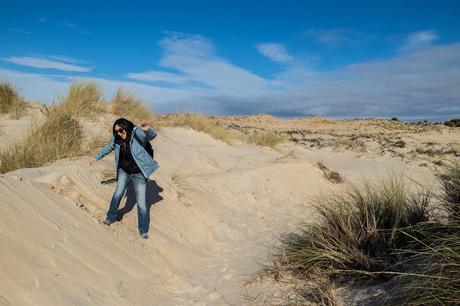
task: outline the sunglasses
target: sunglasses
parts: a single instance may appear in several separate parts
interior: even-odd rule
[[[115,129],[114,132],[120,134],[122,134],[125,130],[122,128],[118,128],[120,129]]]

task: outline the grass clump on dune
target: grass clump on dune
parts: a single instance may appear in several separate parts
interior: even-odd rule
[[[70,114],[77,118],[87,117],[97,113],[101,112],[102,108],[101,101],[102,103],[102,94],[95,82],[76,82],[71,85],[67,94],[56,107],[60,107],[60,111]]]
[[[279,143],[282,141],[282,138],[275,133],[271,131],[265,131],[263,132],[255,132],[252,134],[247,138],[247,142],[261,146],[265,146],[273,148]]]
[[[428,208],[433,197],[428,193],[408,193],[401,179],[392,179],[376,184],[365,183],[363,188],[352,186],[343,193],[339,193],[329,197],[322,197],[315,207],[321,222],[308,224],[303,230],[284,239],[277,264],[291,273],[314,283],[316,279],[327,279],[330,286],[341,285],[370,280],[391,281],[387,294],[379,303],[391,305],[447,305],[459,303],[457,293],[460,287],[460,236],[459,197],[460,168],[457,162],[446,168],[440,179],[442,189],[440,202],[435,205],[446,213],[436,215],[430,214]]]
[[[124,117],[129,118],[133,120],[140,121],[147,121],[151,120],[153,114],[149,109],[142,101],[143,100],[138,99],[132,94],[124,92],[121,88],[116,93],[112,99],[112,113],[120,117]]]
[[[4,81],[0,83],[0,113],[8,113],[11,118],[16,119],[23,115],[27,104],[20,96],[15,88],[8,82]]]
[[[367,183],[361,188],[356,186],[350,186],[347,191],[320,199],[315,208],[320,217],[320,223],[309,224],[301,233],[292,235],[284,241],[283,255],[281,259],[284,266],[303,276],[308,276],[313,271],[325,271],[331,279],[347,279],[351,276],[359,278],[366,278],[377,276],[368,272],[386,271],[397,259],[391,251],[403,247],[407,239],[402,238],[399,233],[400,229],[428,220],[428,206],[429,198],[423,195],[419,196],[408,194],[401,178],[383,180],[375,184]]]
[[[78,121],[58,105],[51,108],[46,111],[44,121],[40,123],[36,122],[32,123],[24,138],[0,150],[0,174],[18,169],[23,168],[37,167],[62,158],[75,156],[79,152],[81,141],[81,130]]]

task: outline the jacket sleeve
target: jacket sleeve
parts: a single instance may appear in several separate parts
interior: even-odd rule
[[[153,139],[157,136],[156,132],[153,128],[149,128],[148,130],[144,132],[141,128],[136,128],[136,130],[135,132],[138,136],[143,142],[149,141]]]
[[[112,138],[109,143],[96,154],[95,159],[98,160],[104,157],[115,149],[114,139],[113,135]]]
[[[147,138],[149,141],[155,138],[157,135],[156,131],[152,128],[148,128],[150,129],[146,132],[145,133],[147,137]]]

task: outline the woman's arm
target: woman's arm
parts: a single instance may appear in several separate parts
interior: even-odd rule
[[[153,128],[152,129],[148,123],[141,123],[141,128],[137,129],[137,131],[136,131],[139,137],[145,141],[149,141],[153,139],[157,136],[156,132]]]
[[[96,161],[99,160],[104,157],[115,149],[114,139],[113,135],[109,143],[96,154],[95,159]]]

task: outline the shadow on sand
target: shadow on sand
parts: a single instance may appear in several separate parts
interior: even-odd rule
[[[153,181],[149,180],[147,183],[147,188],[146,195],[147,207],[150,214],[150,207],[164,199],[160,194],[163,190],[163,188],[157,184],[153,179]],[[125,206],[120,209],[118,209],[117,214],[117,221],[121,221],[125,214],[129,213],[136,205],[136,198],[134,190],[132,184],[129,184],[125,194],[126,200]]]

